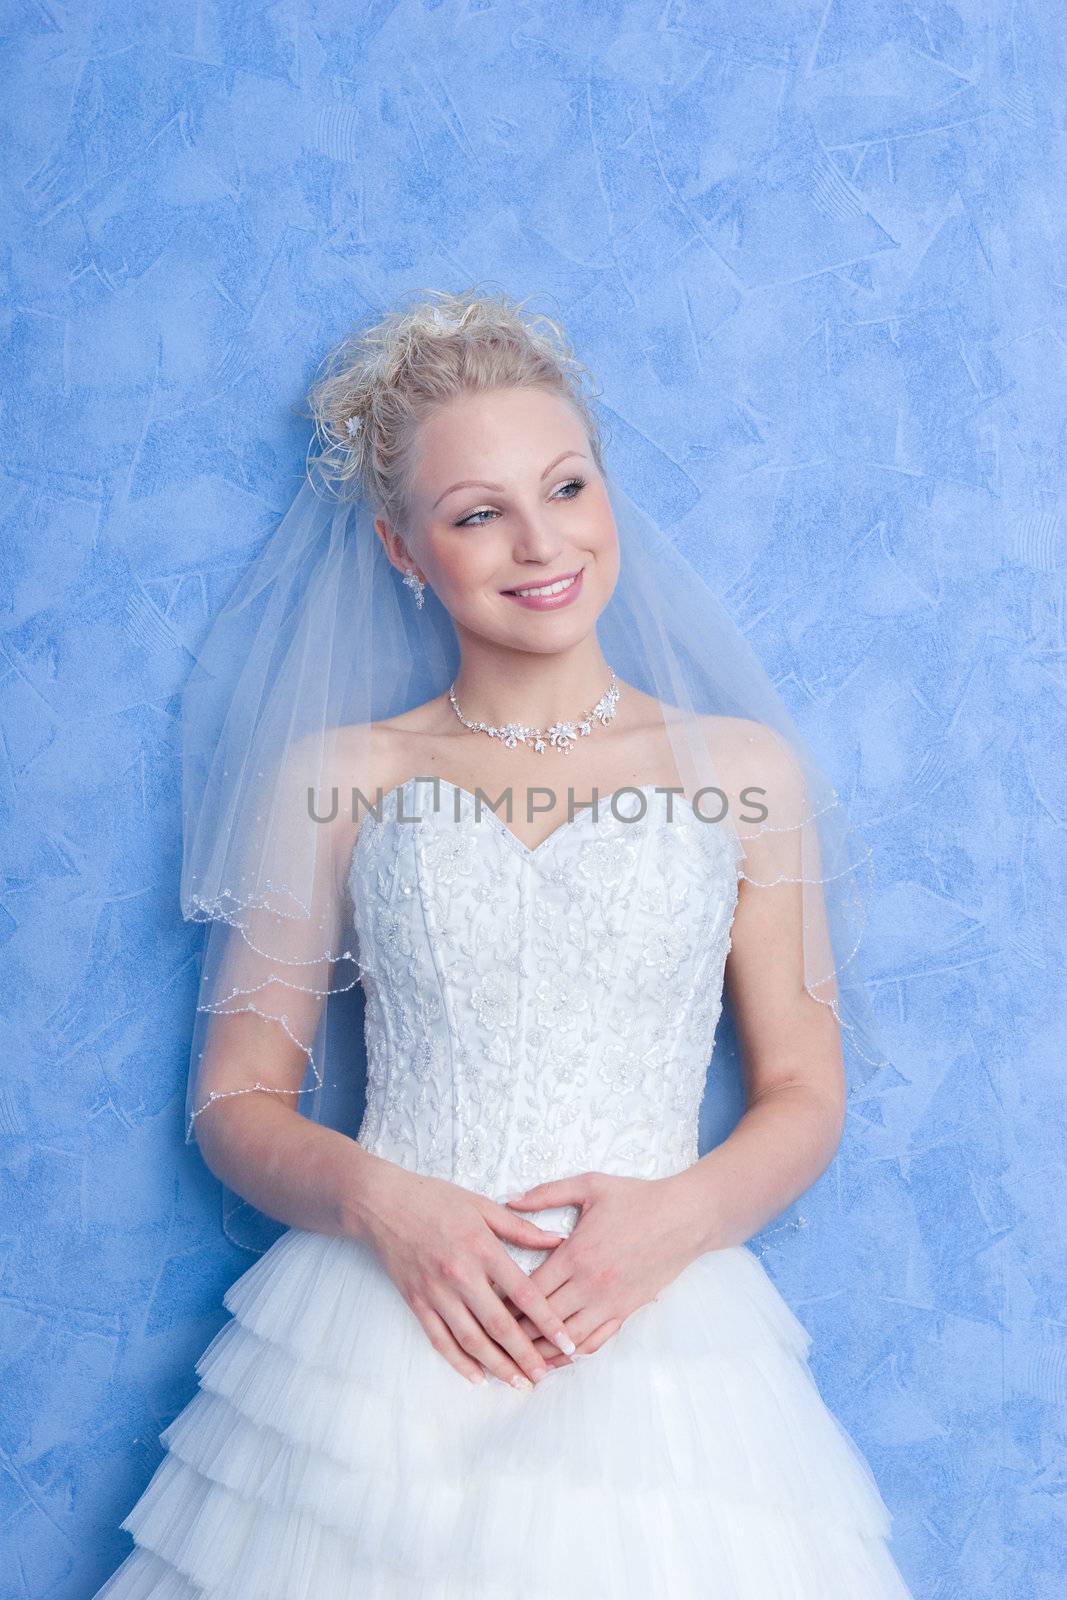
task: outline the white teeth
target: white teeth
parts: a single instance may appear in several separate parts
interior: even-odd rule
[[[575,576],[544,587],[537,588],[519,589],[511,591],[517,595],[525,597],[532,596],[549,596],[559,594],[571,587],[576,580]]]

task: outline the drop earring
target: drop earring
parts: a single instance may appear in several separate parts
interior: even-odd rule
[[[408,568],[405,573],[403,581],[414,593],[416,607],[421,609],[424,604],[424,582],[418,575],[413,568]]]

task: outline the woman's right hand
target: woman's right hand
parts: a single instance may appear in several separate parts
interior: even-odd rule
[[[362,1199],[361,1229],[408,1305],[416,1314],[434,1348],[471,1382],[484,1381],[483,1369],[519,1388],[528,1387],[550,1371],[494,1284],[542,1334],[568,1357],[576,1348],[549,1302],[505,1248],[502,1239],[535,1250],[550,1249],[565,1237],[544,1229],[491,1199],[453,1183],[385,1162]]]

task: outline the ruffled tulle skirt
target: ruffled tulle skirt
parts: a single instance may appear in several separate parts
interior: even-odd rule
[[[370,1247],[357,1241],[289,1229],[230,1287],[223,1300],[231,1316],[198,1360],[199,1391],[160,1437],[168,1453],[122,1525],[137,1546],[93,1600],[540,1600],[908,1600],[908,1591],[887,1549],[891,1519],[865,1459],[823,1402],[806,1363],[810,1338],[747,1247],[701,1255],[593,1355],[555,1369],[529,1392],[492,1379],[473,1386],[437,1352]]]

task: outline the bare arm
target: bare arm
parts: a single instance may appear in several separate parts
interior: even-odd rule
[[[838,1023],[829,1007],[814,998],[804,989],[798,940],[799,908],[794,916],[786,914],[790,899],[797,900],[801,891],[795,884],[768,888],[743,884],[734,926],[733,947],[727,963],[727,984],[744,1060],[746,1110],[729,1136],[671,1182],[689,1201],[694,1254],[746,1242],[810,1188],[830,1164],[840,1144],[845,1114],[845,1080]]]
[[[845,1118],[846,1082],[839,1024],[828,1004],[814,998],[805,987],[804,886],[796,879],[817,876],[810,831],[802,854],[800,830],[791,825],[811,812],[803,777],[790,751],[767,730],[740,721],[726,725],[737,733],[737,747],[726,761],[735,798],[750,781],[764,785],[772,831],[747,841],[748,865],[758,882],[741,879],[725,980],[742,1051],[747,1109],[730,1135],[677,1179],[678,1192],[689,1201],[695,1253],[744,1242],[806,1192],[829,1165],[840,1144]],[[808,895],[822,892],[809,882]]]
[[[376,1179],[390,1165],[369,1153],[354,1140],[302,1114],[300,1093],[326,994],[342,977],[324,952],[341,948],[346,902],[344,878],[356,839],[356,822],[339,806],[331,822],[315,823],[304,798],[324,762],[322,793],[340,792],[340,777],[356,759],[341,730],[325,752],[314,739],[290,749],[278,776],[281,814],[289,814],[294,861],[300,862],[307,829],[315,849],[309,912],[305,918],[287,917],[263,906],[247,912],[241,931],[227,942],[213,997],[220,1005],[211,1015],[197,1087],[196,1139],[208,1167],[219,1180],[269,1217],[293,1227],[332,1234],[364,1235]],[[204,1104],[210,1094],[222,1097]]]
[[[271,1085],[291,1082],[291,1091],[237,1093],[212,1104],[200,1113],[195,1124],[197,1141],[207,1166],[218,1179],[265,1214],[289,1226],[329,1234],[366,1238],[367,1224],[380,1202],[380,1178],[393,1165],[367,1151],[355,1139],[310,1120],[299,1112],[297,1092],[307,1061],[274,1022],[248,1012],[215,1018],[212,1033],[218,1059],[211,1082],[224,1090],[227,1082],[249,1083],[268,1074]]]

